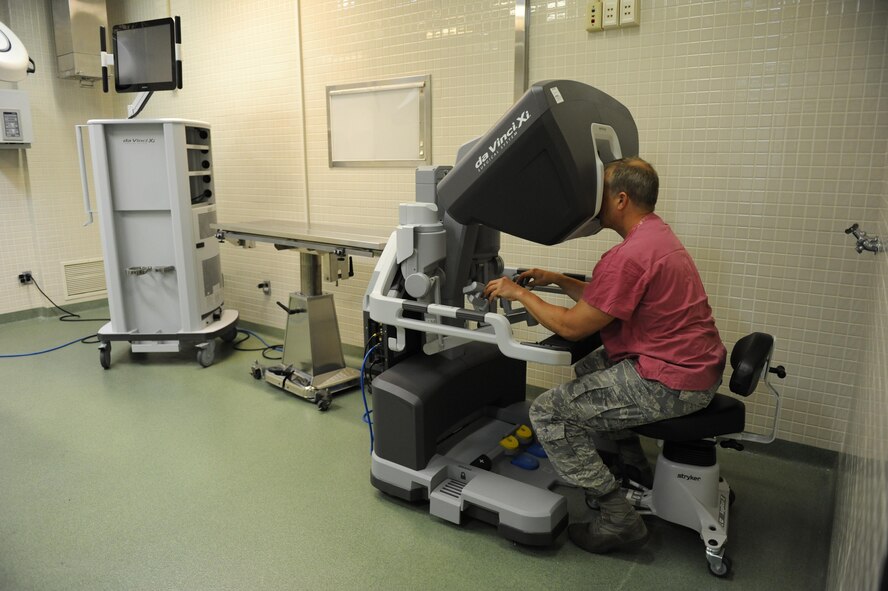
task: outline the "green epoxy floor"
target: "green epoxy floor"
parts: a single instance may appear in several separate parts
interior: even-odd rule
[[[720,452],[722,473],[736,491],[727,548],[735,571],[729,580],[715,579],[707,570],[702,543],[695,532],[648,518],[652,539],[640,553],[592,556],[576,548],[564,536],[550,549],[520,547],[500,538],[492,527],[476,521],[457,527],[428,516],[427,506],[411,506],[378,493],[369,483],[369,440],[359,391],[338,395],[327,413],[251,377],[248,370],[257,353],[234,352],[220,344],[214,366],[201,369],[192,353],[131,355],[127,344],[116,343],[110,371],[101,369],[96,345],[76,345],[45,355],[0,361],[0,590],[68,590],[452,589],[688,589],[811,590],[824,588],[830,534],[834,473],[828,467],[755,453]],[[94,332],[101,323],[63,323],[53,319],[33,319],[0,324],[0,354],[40,350]],[[575,491],[568,491],[573,514],[582,514],[582,505]]]

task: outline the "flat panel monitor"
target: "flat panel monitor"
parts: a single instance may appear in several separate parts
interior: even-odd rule
[[[138,92],[176,89],[178,82],[175,47],[176,39],[174,18],[166,18],[140,22],[115,25],[112,32],[115,74],[115,88],[117,92]]]

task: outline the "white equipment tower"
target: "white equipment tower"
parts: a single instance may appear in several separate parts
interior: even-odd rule
[[[236,335],[237,312],[223,309],[223,282],[218,244],[211,226],[217,221],[213,179],[210,126],[202,122],[176,119],[130,120],[92,120],[76,129],[80,137],[84,127],[88,129],[97,206],[99,214],[111,321],[99,330],[101,366],[110,367],[110,341],[130,341],[133,352],[179,352],[181,342],[196,342],[198,362],[205,367],[213,363],[217,335],[230,342]],[[92,221],[86,182],[82,137],[78,138],[88,223]]]

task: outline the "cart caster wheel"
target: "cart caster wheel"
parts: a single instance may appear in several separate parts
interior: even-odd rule
[[[330,408],[331,402],[331,398],[329,394],[325,395],[320,395],[317,399],[316,403],[319,411],[326,411]]]
[[[729,558],[723,557],[721,561],[717,566],[711,563],[708,563],[709,570],[711,574],[719,578],[723,578],[728,576],[731,571],[731,562]]]
[[[200,365],[205,368],[213,364],[215,356],[215,342],[212,339],[204,344],[198,346],[197,360]]]
[[[236,326],[232,326],[230,329],[223,333],[220,337],[223,342],[228,343],[232,343],[236,339],[237,335],[237,330]]]
[[[111,367],[110,358],[111,347],[110,343],[104,343],[99,347],[100,363],[104,370],[107,370]]]
[[[263,371],[262,367],[258,362],[254,362],[250,368],[250,374],[254,379],[259,380],[263,377]]]

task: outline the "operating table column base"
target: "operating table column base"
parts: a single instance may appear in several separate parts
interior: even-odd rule
[[[343,367],[332,371],[314,376],[305,372],[294,370],[288,375],[281,374],[270,371],[265,371],[265,381],[290,393],[317,404],[320,410],[327,410],[330,406],[332,394],[356,387],[360,380],[360,371],[349,367]]]
[[[267,382],[288,392],[317,404],[320,410],[328,410],[332,394],[356,387],[360,380],[360,371],[345,365],[334,302],[332,294],[317,294],[311,295],[295,292],[289,295],[288,316],[281,364],[265,369],[264,375]]]

